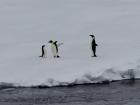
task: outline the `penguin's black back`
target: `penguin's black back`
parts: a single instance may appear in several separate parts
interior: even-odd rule
[[[53,44],[55,45],[57,53],[58,53],[58,47],[57,42],[56,40]]]
[[[45,45],[42,45],[42,55],[39,57],[43,57],[45,53],[44,49]]]

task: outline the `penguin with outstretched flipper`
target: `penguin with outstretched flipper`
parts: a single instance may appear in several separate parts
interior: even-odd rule
[[[94,35],[90,35],[92,39],[91,46],[93,54],[92,58],[93,57],[97,57],[96,52],[96,47],[99,45],[96,44],[95,37]]]
[[[51,40],[48,42],[51,43],[51,47],[52,53],[54,58],[59,58],[60,56],[58,54],[58,46],[57,41],[54,41],[54,42]]]

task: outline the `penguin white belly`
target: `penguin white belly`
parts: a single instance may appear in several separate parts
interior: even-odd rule
[[[92,50],[92,39],[89,44],[90,44],[89,50],[90,48],[90,51],[91,55],[93,51]]]
[[[55,58],[57,55],[57,49],[55,45],[53,43],[51,46],[52,53]]]
[[[44,55],[45,59],[47,56],[47,50],[45,46],[44,48]]]

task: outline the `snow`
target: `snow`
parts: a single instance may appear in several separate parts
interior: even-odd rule
[[[51,86],[58,85],[61,83],[65,84],[74,83],[92,83],[97,82],[108,79],[109,80],[120,80],[125,78],[129,78],[127,72],[131,69],[134,71],[136,78],[140,78],[140,59],[139,55],[140,49],[140,34],[139,28],[140,24],[139,20],[140,18],[140,1],[136,0],[68,0],[9,0],[1,0],[0,3],[0,50],[0,82],[11,83],[24,86],[38,85],[42,84]],[[56,40],[60,43],[65,43],[59,47],[60,51],[59,53],[62,58],[56,59],[53,58],[50,50],[50,46],[48,43],[49,40]],[[91,34],[94,33],[96,37],[97,44],[99,45],[97,49],[97,58],[93,58],[90,49],[90,40],[89,34]],[[44,43],[47,47],[48,54],[46,58],[38,58],[41,54],[41,47]]]

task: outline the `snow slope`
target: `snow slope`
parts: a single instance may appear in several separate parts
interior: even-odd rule
[[[140,32],[139,28],[140,24],[139,18],[140,20],[140,1],[138,0],[0,0],[0,68],[0,82],[13,83],[17,85],[22,85],[27,86],[44,84],[50,86],[62,84],[77,83],[92,83],[97,82],[108,79],[109,80],[119,80],[124,78],[128,78],[128,72],[132,69],[136,75],[136,79],[140,77],[140,36]],[[57,40],[64,43],[60,48],[60,59],[53,59],[50,50],[50,46],[47,41],[51,40]],[[89,34],[94,33],[96,37],[96,40],[99,46],[97,49],[98,58],[91,58],[90,43],[90,39]],[[40,48],[42,44],[46,44],[48,52],[48,58],[42,59],[38,57],[41,53],[41,49]]]

